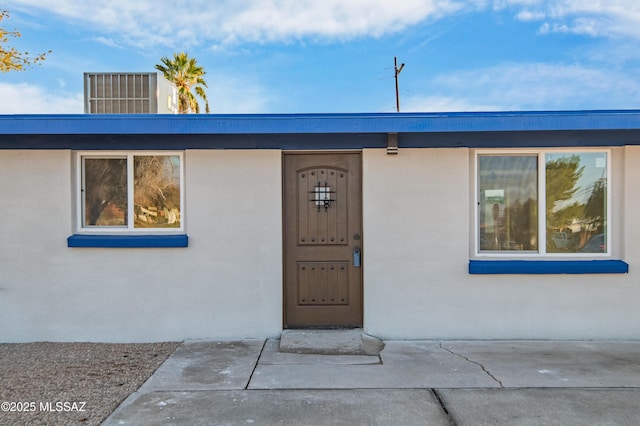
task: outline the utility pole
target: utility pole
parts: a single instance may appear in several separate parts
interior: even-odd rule
[[[397,112],[400,112],[399,90],[398,77],[398,76],[402,70],[405,64],[403,63],[401,64],[399,68],[398,69],[397,62],[397,57],[394,57],[395,82],[396,96],[396,104]]]

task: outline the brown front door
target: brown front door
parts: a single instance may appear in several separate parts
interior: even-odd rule
[[[285,328],[314,327],[362,327],[362,213],[361,156],[357,153],[333,153],[329,154],[284,154],[284,229],[285,235],[284,284]]]

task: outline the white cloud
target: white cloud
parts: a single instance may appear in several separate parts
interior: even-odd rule
[[[108,38],[100,36],[101,37],[97,37],[93,38],[93,40],[99,43],[110,47],[121,48],[121,46],[115,41],[111,38]]]
[[[473,71],[456,72],[438,77],[432,83],[433,95],[418,97],[407,97],[402,107],[402,111],[467,111],[490,110],[523,110],[637,108],[640,103],[640,82],[628,76],[606,70],[583,67],[575,65],[552,65],[540,63],[509,64]]]
[[[0,114],[81,114],[84,112],[83,103],[83,94],[65,93],[61,93],[51,92],[41,87],[23,83],[14,84],[0,83],[0,99],[10,99],[10,102],[0,103]]]
[[[640,2],[635,0],[497,0],[494,4],[499,9],[513,8],[521,10],[516,13],[516,18],[522,21],[543,21],[539,32],[543,34],[552,33],[569,33],[607,37],[627,37],[640,38]]]
[[[28,13],[39,9],[77,24],[84,25],[109,36],[108,40],[113,43],[135,45],[140,47],[153,45],[170,46],[187,46],[195,44],[199,40],[205,40],[214,45],[221,43],[289,41],[310,38],[346,40],[358,37],[376,37],[401,31],[428,18],[436,18],[463,10],[475,10],[486,6],[487,0],[407,0],[391,2],[387,0],[220,0],[213,2],[206,0],[186,0],[178,2],[147,0],[113,0],[99,4],[82,0],[58,0],[54,3],[37,0],[14,0],[10,7]]]
[[[111,45],[189,47],[204,43],[215,47],[224,44],[279,42],[308,39],[347,40],[359,37],[378,37],[399,32],[417,23],[457,13],[465,13],[489,9],[514,11],[515,18],[522,21],[542,21],[541,32],[567,32],[597,36],[630,36],[640,39],[640,2],[636,0],[405,0],[399,1],[377,0],[235,0],[184,0],[177,2],[150,0],[112,0],[108,2],[89,2],[85,0],[58,0],[52,3],[39,0],[12,0],[8,7],[29,14],[39,9],[77,25],[84,25],[101,34],[96,40]]]
[[[0,82],[0,99],[8,99],[12,101],[0,104],[0,114],[84,114],[84,98],[82,93],[71,93],[51,90],[47,88],[25,83],[9,84]],[[213,112],[226,114],[245,113],[268,113],[269,103],[275,99],[262,87],[245,80],[241,81],[232,77],[220,75],[211,75],[208,79],[210,87],[207,91],[207,96]],[[64,83],[59,81],[60,86],[64,87]]]
[[[539,33],[543,34],[552,33],[566,33],[581,34],[596,37],[604,33],[606,25],[604,25],[603,20],[599,19],[578,18],[573,20],[570,24],[560,23],[551,23],[545,22],[540,28]]]
[[[39,9],[69,21],[73,24],[87,26],[100,35],[95,40],[107,45],[144,47],[153,46],[181,47],[188,48],[202,44],[216,47],[244,43],[289,42],[293,40],[319,39],[324,40],[347,40],[360,37],[376,37],[400,32],[417,23],[457,13],[465,13],[488,9],[513,11],[516,19],[523,21],[541,21],[540,33],[565,32],[595,36],[629,36],[640,39],[640,2],[636,0],[405,0],[392,2],[387,0],[239,0],[184,0],[177,2],[150,0],[114,0],[99,3],[82,0],[58,0],[54,2],[44,2],[40,0],[13,0],[8,7],[30,14]]]
[[[518,20],[527,22],[528,21],[534,21],[544,19],[545,15],[544,13],[538,12],[534,12],[527,9],[518,12],[516,16]]]

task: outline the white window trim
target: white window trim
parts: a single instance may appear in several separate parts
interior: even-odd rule
[[[186,215],[185,194],[185,168],[183,151],[77,151],[75,155],[76,180],[75,197],[76,212],[75,229],[78,234],[129,234],[133,235],[154,234],[183,234],[185,230]],[[84,207],[83,186],[84,188],[83,158],[127,158],[127,170],[128,206],[134,206],[133,183],[133,157],[138,156],[178,156],[180,160],[180,228],[134,228],[134,208],[127,208],[127,226],[83,226]]]
[[[562,147],[560,148],[521,149],[487,149],[475,150],[472,169],[474,186],[473,203],[473,242],[474,246],[472,251],[474,258],[513,258],[534,260],[542,258],[551,259],[557,259],[612,258],[611,242],[613,225],[612,202],[613,187],[611,166],[612,162],[612,150],[608,148],[584,148]],[[607,252],[603,253],[546,253],[546,243],[540,243],[546,241],[546,190],[546,154],[555,153],[596,153],[598,152],[606,153],[607,159],[607,195],[606,206],[607,210],[606,241]],[[479,226],[480,214],[479,186],[478,171],[479,157],[483,155],[537,155],[538,159],[538,218],[538,251],[498,251],[494,252],[480,251]]]

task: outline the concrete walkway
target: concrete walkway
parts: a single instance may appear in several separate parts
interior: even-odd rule
[[[640,425],[640,342],[458,341],[386,341],[380,356],[291,354],[279,352],[279,341],[270,339],[226,342],[185,342],[138,391],[125,400],[103,424],[112,425],[453,425]]]

